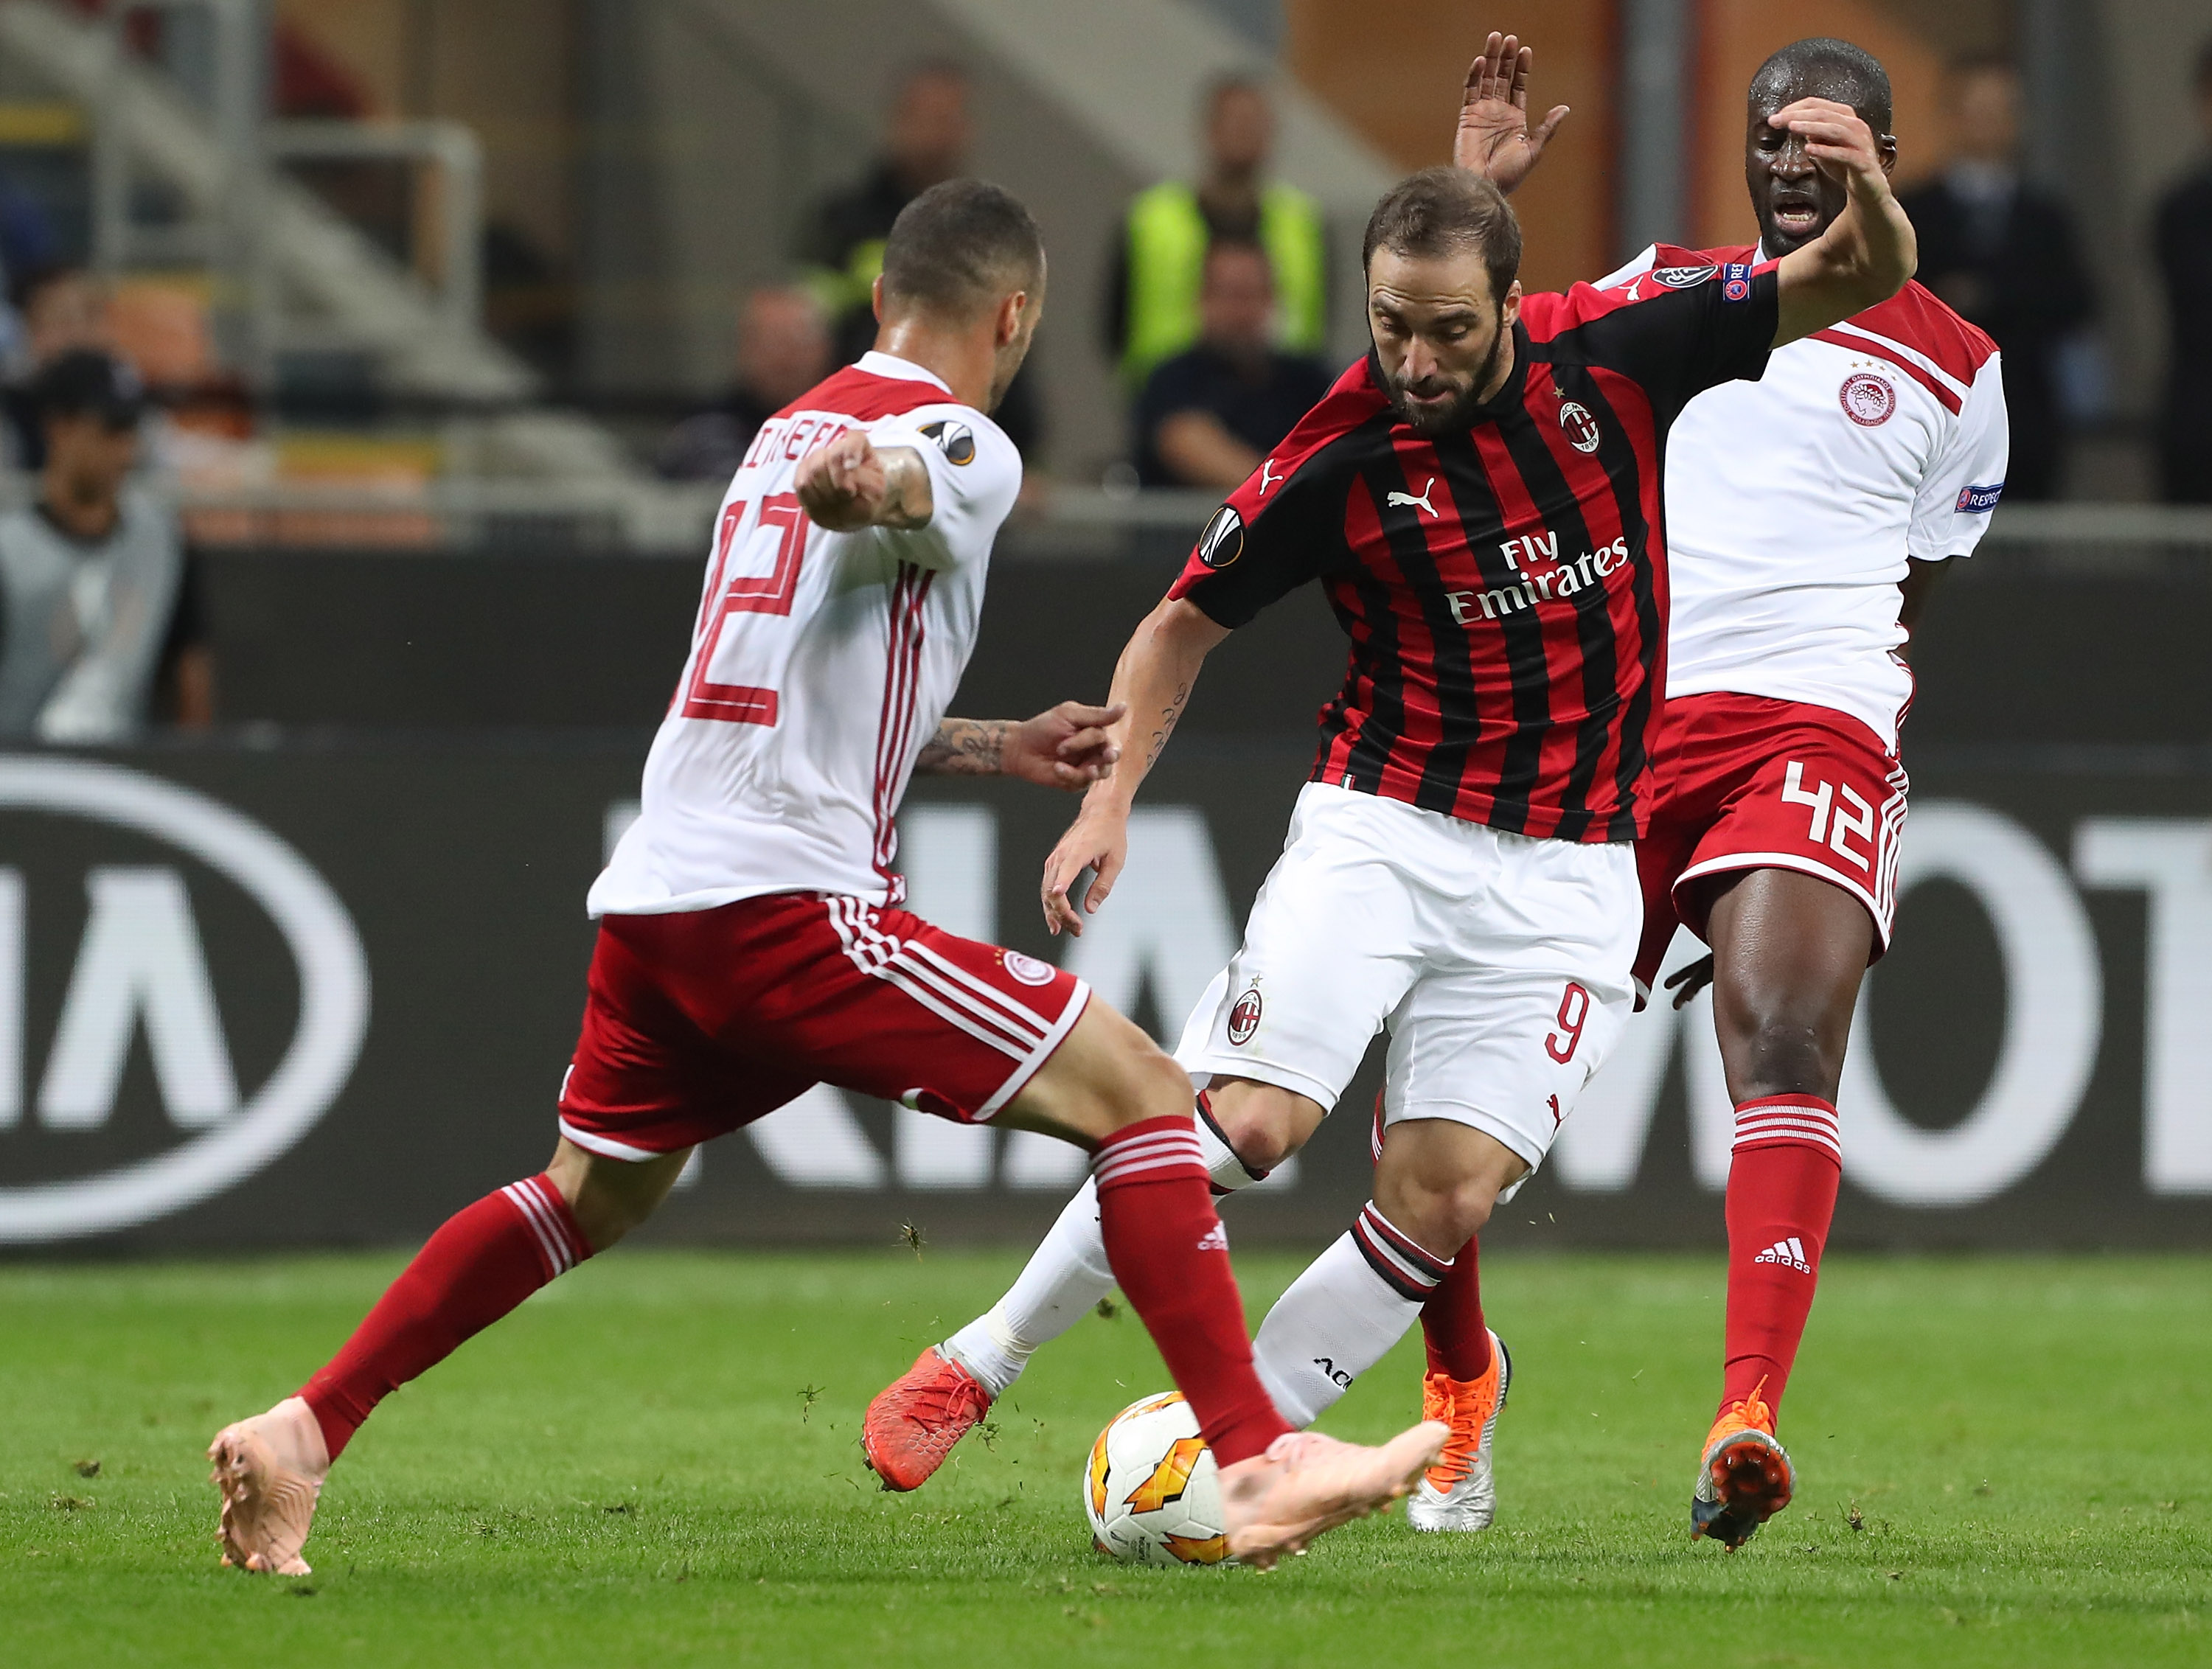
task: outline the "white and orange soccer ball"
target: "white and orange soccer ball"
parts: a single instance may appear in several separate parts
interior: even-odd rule
[[[1218,1563],[1225,1557],[1224,1526],[1216,1461],[1201,1438],[1194,1413],[1181,1393],[1169,1393],[1142,1399],[1120,1411],[1102,1432],[1093,1447],[1084,1479],[1084,1504],[1098,1548],[1121,1562],[1165,1566]]]

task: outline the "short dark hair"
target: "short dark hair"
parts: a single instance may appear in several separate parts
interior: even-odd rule
[[[1371,213],[1363,243],[1363,271],[1370,267],[1373,254],[1379,247],[1407,258],[1434,257],[1455,249],[1480,248],[1490,281],[1493,300],[1501,301],[1517,276],[1522,250],[1522,231],[1515,212],[1501,191],[1486,177],[1450,166],[1436,166],[1408,176],[1388,191]]]
[[[882,274],[885,299],[954,319],[969,318],[1012,289],[1035,289],[1043,267],[1043,246],[1038,225],[1021,202],[999,186],[975,179],[956,179],[932,186],[908,203],[896,219],[884,249]]]
[[[1893,122],[1893,98],[1890,77],[1879,59],[1856,45],[1834,38],[1808,38],[1778,49],[1760,67],[1749,83],[1748,97],[1754,104],[1771,100],[1778,106],[1791,95],[1826,97],[1848,105],[1880,133],[1887,134]]]
[[[60,355],[37,374],[29,393],[41,420],[57,417],[91,417],[117,434],[137,427],[146,403],[144,384],[129,363],[96,349],[76,349]]]

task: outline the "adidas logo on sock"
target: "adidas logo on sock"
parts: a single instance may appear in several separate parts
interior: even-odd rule
[[[1802,1241],[1797,1236],[1778,1241],[1754,1257],[1753,1264],[1772,1264],[1783,1265],[1808,1275],[1814,1273],[1813,1265],[1807,1259]]]
[[[1197,1244],[1196,1250],[1200,1252],[1215,1251],[1227,1252],[1229,1248],[1224,1226],[1218,1221]]]

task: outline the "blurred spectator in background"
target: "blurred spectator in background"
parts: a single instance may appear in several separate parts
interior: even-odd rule
[[[1135,411],[1135,457],[1140,485],[1206,488],[1227,492],[1243,482],[1328,387],[1331,377],[1322,361],[1314,355],[1286,353],[1274,347],[1271,334],[1276,300],[1269,260],[1257,243],[1217,239],[1206,252],[1199,304],[1202,331],[1197,345],[1160,363],[1146,380]]]
[[[933,185],[965,173],[975,132],[969,108],[969,85],[966,71],[953,63],[931,60],[908,71],[894,94],[882,155],[870,174],[858,185],[824,199],[815,210],[797,252],[809,284],[830,320],[838,364],[850,364],[872,346],[876,331],[871,296],[892,222],[908,202]],[[1024,369],[1009,388],[994,416],[1027,460],[1032,459],[1042,435],[1033,371]]]
[[[1273,117],[1266,94],[1257,82],[1235,76],[1213,83],[1204,106],[1205,170],[1197,185],[1166,181],[1139,194],[1131,203],[1113,253],[1103,317],[1105,345],[1132,395],[1142,389],[1153,367],[1199,341],[1201,273],[1209,244],[1224,239],[1257,244],[1273,267],[1276,344],[1293,353],[1315,354],[1324,346],[1328,307],[1328,250],[1323,216],[1316,200],[1293,186],[1264,179],[1273,138]]]
[[[69,351],[82,349],[105,349],[110,345],[106,291],[89,274],[75,268],[51,268],[32,275],[17,287],[14,299],[23,325],[19,348],[0,396],[7,417],[15,467],[36,472],[46,456],[43,424],[33,387],[40,373]]]
[[[826,319],[811,291],[797,288],[762,287],[750,292],[739,311],[737,331],[735,382],[713,405],[684,420],[659,443],[654,459],[657,470],[667,480],[728,480],[735,472],[758,428],[778,410],[821,380],[831,369],[831,340]]]
[[[2095,303],[2069,210],[2057,198],[2021,178],[2017,163],[2021,82],[2014,65],[1999,58],[1974,58],[1954,64],[1946,82],[1954,152],[1944,173],[1901,198],[1919,236],[1919,281],[1995,339],[2002,353],[2004,391],[2012,436],[2006,496],[2009,501],[2056,497],[2062,483],[2064,425],[2057,372],[2062,350],[2090,321]]]
[[[46,455],[36,505],[0,516],[0,734],[76,744],[125,740],[147,723],[165,670],[173,684],[170,703],[179,724],[202,728],[212,721],[212,664],[200,627],[176,519],[170,508],[131,481],[144,403],[143,386],[126,364],[96,349],[64,352],[44,370],[34,386],[45,426]]]
[[[2172,332],[2166,402],[2160,434],[2162,495],[2171,503],[2212,504],[2212,39],[2208,39],[2196,64],[2196,112],[2207,149],[2194,168],[2174,184],[2162,198],[2155,219],[2155,248],[2168,301]]]

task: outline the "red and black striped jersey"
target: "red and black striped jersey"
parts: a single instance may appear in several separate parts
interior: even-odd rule
[[[1668,591],[1661,494],[1667,433],[1686,404],[1706,387],[1762,373],[1778,320],[1774,267],[1730,264],[1656,272],[1642,300],[1588,286],[1526,297],[1514,334],[1515,367],[1504,389],[1463,428],[1427,437],[1396,419],[1371,356],[1350,368],[1212,519],[1170,592],[1232,628],[1307,580],[1321,581],[1352,644],[1345,683],[1322,710],[1316,778],[1511,832],[1583,841],[1629,841],[1647,821],[1650,740],[1663,694]]]

